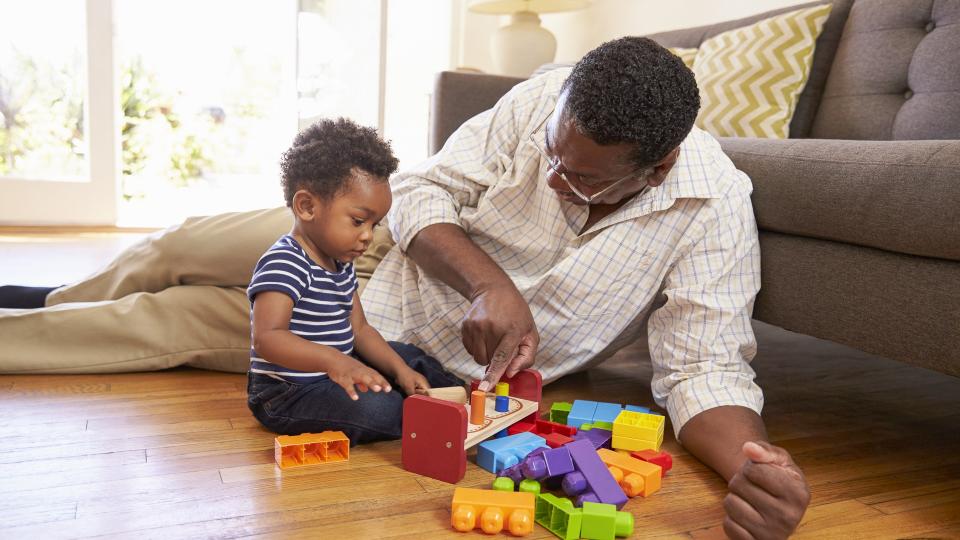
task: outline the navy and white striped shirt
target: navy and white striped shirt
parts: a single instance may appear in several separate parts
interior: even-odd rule
[[[253,303],[257,294],[266,291],[276,291],[289,295],[294,303],[289,329],[294,334],[312,342],[333,347],[347,355],[353,352],[354,336],[350,322],[353,296],[357,283],[353,263],[337,263],[338,272],[330,272],[313,261],[297,241],[291,235],[284,235],[261,257],[256,266],[247,293],[251,303],[251,320]],[[301,372],[260,358],[252,346],[250,372],[260,373],[291,382],[303,384],[319,381],[326,377],[325,372]]]

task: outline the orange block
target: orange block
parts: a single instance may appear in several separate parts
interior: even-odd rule
[[[528,492],[513,492],[467,488],[456,488],[452,500],[451,524],[457,531],[468,532],[479,526],[487,534],[498,534],[505,526],[514,536],[524,536],[532,532],[534,526],[535,494]]]
[[[275,438],[275,460],[281,469],[326,463],[345,461],[349,459],[349,453],[350,441],[342,431],[325,431],[317,434],[309,433],[293,436],[279,436]]]
[[[629,498],[639,495],[647,497],[660,489],[661,485],[661,466],[642,461],[621,453],[600,447],[597,451],[600,458],[608,468]]]

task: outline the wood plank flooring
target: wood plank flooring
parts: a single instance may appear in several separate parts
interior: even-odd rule
[[[397,441],[354,447],[349,462],[281,472],[273,463],[272,434],[258,426],[245,407],[245,376],[185,369],[157,373],[77,376],[0,376],[0,538],[121,537],[152,538],[249,537],[278,538],[465,538],[448,527],[452,486],[403,471]],[[960,538],[960,379],[878,358],[757,323],[761,351],[755,363],[767,401],[764,415],[775,442],[791,450],[812,484],[813,500],[796,538]],[[664,447],[675,455],[675,469],[665,478],[663,490],[648,499],[634,499],[625,507],[636,516],[636,538],[722,538],[720,502],[725,493],[725,483],[677,446],[670,433]],[[557,400],[588,399],[651,404],[647,351],[639,343],[598,368],[562,379],[545,388],[544,407]],[[470,463],[462,486],[488,487],[493,476]],[[539,526],[529,538],[551,538],[551,534]]]
[[[245,407],[245,376],[185,369],[154,373],[78,376],[0,376],[0,538],[301,538],[468,538],[448,526],[452,486],[403,471],[397,441],[353,448],[349,462],[281,472],[273,463],[273,435],[259,426]],[[811,482],[813,498],[796,538],[960,538],[960,380],[756,323],[760,351],[754,365],[766,396],[765,418],[773,441],[791,451]],[[663,490],[648,499],[633,499],[625,508],[636,516],[636,538],[720,538],[725,483],[677,446],[669,427],[665,448],[675,455],[675,469],[665,478]],[[645,347],[640,342],[590,372],[568,376],[545,388],[543,407],[560,400],[589,399],[650,405],[650,366]],[[1,239],[0,283],[17,282],[11,268],[46,266],[67,268],[80,251],[43,249],[10,237]],[[87,260],[92,269],[130,241],[128,236],[109,244],[86,241],[98,251]],[[493,476],[470,463],[462,486],[488,487]],[[529,538],[554,538],[539,526]],[[50,285],[80,276],[58,274]]]

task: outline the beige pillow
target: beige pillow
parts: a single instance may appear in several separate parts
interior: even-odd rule
[[[717,136],[787,138],[797,100],[808,78],[816,41],[833,6],[827,4],[778,15],[747,26],[724,32],[704,41],[698,50],[692,68],[701,93],[701,109],[695,125]]]

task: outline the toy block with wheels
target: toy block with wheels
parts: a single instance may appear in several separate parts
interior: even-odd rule
[[[451,508],[451,523],[454,529],[463,532],[468,532],[479,526],[484,533],[491,534],[499,533],[505,528],[514,536],[524,536],[533,531],[536,495],[532,493],[468,488],[455,488]]]
[[[598,456],[608,468],[614,478],[627,496],[632,497],[639,495],[647,497],[660,489],[661,485],[662,469],[657,465],[650,463],[607,449],[600,448],[597,452]]]
[[[533,423],[536,419],[542,392],[542,378],[536,370],[523,370],[513,377],[502,379],[510,388],[505,412],[496,411],[495,395],[491,393],[481,396],[482,409],[472,403],[464,403],[417,395],[406,397],[403,406],[403,432],[401,446],[401,460],[405,470],[450,483],[456,483],[464,477],[466,466],[466,450],[517,422],[526,421]],[[472,386],[474,390],[480,381],[473,381]]]
[[[344,461],[349,460],[349,452],[350,442],[343,432],[337,431],[326,431],[319,433],[306,433],[294,436],[281,435],[275,438],[275,461],[281,469]]]

